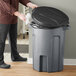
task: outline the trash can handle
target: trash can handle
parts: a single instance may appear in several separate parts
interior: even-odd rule
[[[67,25],[66,30],[68,30],[72,27],[70,25]]]
[[[69,24],[63,27],[65,31],[66,30],[70,30],[71,26]]]
[[[36,28],[37,28],[38,25],[34,22],[31,22],[31,25],[30,23],[31,27]]]

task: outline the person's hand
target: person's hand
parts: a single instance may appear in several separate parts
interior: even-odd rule
[[[25,15],[21,13],[21,14],[17,17],[23,21],[26,21]]]
[[[27,6],[33,9],[39,7],[37,5],[30,2],[26,4],[28,5]]]
[[[39,7],[35,4],[31,4],[31,8],[33,9]]]
[[[24,14],[20,13],[17,11],[13,14],[23,21],[26,21],[26,16]]]

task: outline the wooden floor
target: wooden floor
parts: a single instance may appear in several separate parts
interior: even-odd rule
[[[13,62],[15,63],[12,62],[8,64],[11,64],[12,68],[11,66],[11,69],[0,69],[0,76],[76,76],[76,66],[64,66],[64,70],[61,72],[50,73],[42,72],[38,72],[32,69],[32,65],[30,64],[28,64],[24,62]]]

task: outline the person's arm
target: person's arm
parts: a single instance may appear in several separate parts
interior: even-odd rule
[[[27,6],[27,3],[31,2],[29,1],[31,0],[19,0],[19,2],[25,6]]]
[[[31,3],[31,1],[29,0],[19,0],[19,2],[25,6],[27,6],[33,9],[39,7],[35,4]]]
[[[35,4],[30,2],[26,4],[28,5],[27,6],[33,9],[39,7]]]
[[[19,0],[19,2],[25,6],[27,6],[33,9],[39,7],[37,5],[32,3],[28,0]],[[13,14],[18,17],[23,21],[26,21],[26,16],[25,15],[20,13],[20,12],[17,11]]]
[[[15,14],[13,13],[17,11],[14,7],[5,1],[4,0],[0,0],[0,4],[5,12],[9,13],[11,15]]]
[[[26,21],[26,16],[18,11],[14,12],[15,17],[16,16],[23,21]]]

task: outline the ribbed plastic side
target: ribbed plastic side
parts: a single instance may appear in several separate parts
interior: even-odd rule
[[[38,71],[47,72],[56,72],[64,70],[63,69],[63,65],[64,51],[64,43],[65,35],[65,31],[62,27],[54,29],[39,29],[35,28],[37,29],[31,27],[31,29],[33,29],[32,39],[32,43],[33,47],[32,46],[33,50],[32,48],[33,54],[33,68]]]

